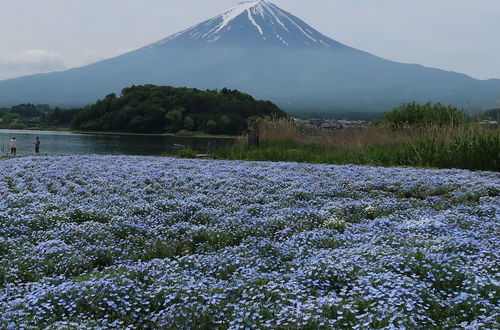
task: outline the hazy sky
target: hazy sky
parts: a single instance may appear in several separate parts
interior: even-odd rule
[[[0,79],[40,72],[59,70],[87,64],[132,50],[156,41],[219,14],[239,1],[227,0],[0,0]],[[273,0],[275,4],[297,16],[327,36],[348,45],[388,59],[408,63],[417,63],[427,66],[465,73],[480,79],[500,78],[500,0]]]

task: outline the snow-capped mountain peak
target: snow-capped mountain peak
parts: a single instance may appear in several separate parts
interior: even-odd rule
[[[281,9],[270,2],[262,0],[241,2],[222,13],[202,23],[164,39],[154,45],[171,45],[175,44],[192,45],[207,44],[226,45],[268,46],[284,48],[296,48],[311,47],[330,48],[342,45],[341,44],[323,35],[295,16]]]
[[[240,3],[218,16],[216,17],[221,17],[222,21],[217,28],[215,32],[218,32],[222,30],[230,24],[232,20],[233,20],[240,15],[247,12],[250,20],[254,23],[259,32],[263,35],[262,28],[256,24],[253,18],[252,14],[250,10],[258,7],[262,13],[262,7],[264,6],[263,1],[246,1]]]

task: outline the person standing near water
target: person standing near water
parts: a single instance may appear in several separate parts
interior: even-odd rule
[[[15,137],[12,137],[10,141],[11,156],[12,155],[16,155],[17,146],[17,142]]]
[[[38,135],[35,140],[34,139],[33,143],[35,147],[35,153],[37,154],[39,153],[40,145],[40,141]]]

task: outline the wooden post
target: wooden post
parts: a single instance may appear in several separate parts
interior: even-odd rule
[[[258,147],[259,145],[259,132],[258,128],[250,128],[248,134],[248,146],[253,147]]]

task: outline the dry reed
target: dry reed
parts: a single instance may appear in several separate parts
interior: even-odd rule
[[[427,139],[446,144],[457,138],[471,138],[482,133],[486,130],[492,131],[477,124],[472,124],[457,126],[440,126],[434,125],[422,127],[408,127],[396,129],[385,126],[373,126],[363,129],[348,129],[329,131],[312,128],[288,119],[266,119],[259,123],[260,142],[283,141],[291,141],[308,144],[314,144],[333,149],[362,148],[373,145],[402,145],[421,140]],[[245,139],[241,138],[240,144],[245,143]]]

